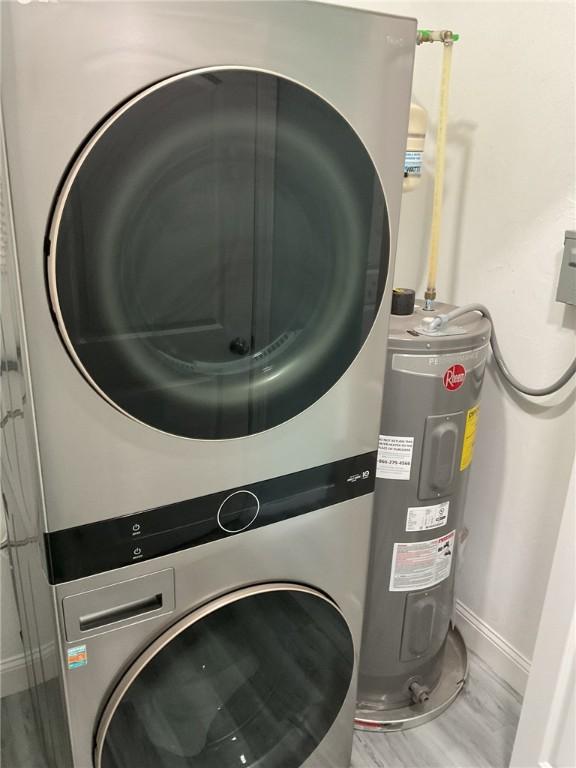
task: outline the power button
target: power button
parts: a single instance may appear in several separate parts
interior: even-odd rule
[[[256,495],[250,491],[244,490],[239,490],[229,495],[221,504],[218,510],[217,517],[217,521],[220,528],[229,533],[235,533],[240,532],[248,528],[255,520],[260,510],[260,502]]]

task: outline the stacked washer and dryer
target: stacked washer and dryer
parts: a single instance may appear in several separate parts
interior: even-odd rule
[[[397,229],[416,30],[416,21],[311,3],[241,2],[53,3],[3,4],[2,68],[4,245],[3,264],[3,499],[29,678],[47,762],[59,768],[296,768],[349,765],[366,576],[394,251]]]

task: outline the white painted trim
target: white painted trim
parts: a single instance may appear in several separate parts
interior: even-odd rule
[[[26,668],[26,661],[24,653],[20,653],[10,657],[0,660],[0,696],[5,697],[20,692],[28,688],[28,680]]]
[[[566,725],[567,714],[570,710],[570,698],[575,696],[573,687],[576,676],[576,660],[574,642],[576,635],[576,612],[573,608],[573,616],[567,633],[559,667],[553,697],[548,710],[549,718],[542,739],[542,756],[549,756],[555,754],[556,747],[561,740],[561,730],[568,728],[572,729],[573,725]]]
[[[572,474],[559,531],[537,637],[531,674],[519,723],[510,764],[511,768],[521,768],[536,765],[542,768],[576,765],[576,744],[574,740],[574,712],[576,708],[576,696],[574,682],[576,674],[575,633],[576,629],[576,582],[574,578],[574,543],[576,539],[576,518],[574,514],[574,500],[576,496],[576,461],[572,469]]]
[[[500,677],[512,688],[522,696],[525,692],[531,665],[530,661],[497,632],[465,605],[457,600],[455,606],[455,623],[462,635],[468,648],[475,653]]]

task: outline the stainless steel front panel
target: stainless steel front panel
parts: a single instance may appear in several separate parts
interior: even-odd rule
[[[10,282],[17,304],[11,317],[17,327],[15,379],[22,392],[12,391],[8,432],[30,473],[29,501],[10,503],[24,525],[10,530],[20,579],[19,595],[35,687],[50,744],[48,751],[58,768],[91,768],[95,730],[108,700],[131,664],[173,623],[215,599],[243,587],[279,581],[309,585],[335,602],[349,626],[355,648],[359,648],[372,503],[369,495],[241,534],[51,588],[42,580],[41,528],[54,532],[243,486],[376,450],[378,413],[381,402],[391,283],[386,285],[376,322],[345,375],[315,403],[281,425],[249,437],[219,440],[192,440],[158,432],[123,415],[89,385],[67,353],[51,313],[45,270],[45,238],[56,193],[75,152],[101,121],[122,102],[156,82],[193,69],[227,66],[267,70],[302,84],[325,99],[350,123],[371,156],[384,189],[390,224],[391,262],[395,252],[416,27],[415,21],[310,3],[276,2],[119,2],[109,3],[2,3],[2,108],[5,118],[18,259],[10,255]],[[345,768],[349,763],[357,670],[334,726],[301,768]],[[175,580],[174,611],[162,615],[156,592],[134,595],[125,583],[172,568]],[[82,611],[82,594],[90,604],[96,590],[110,588],[126,594],[112,606],[94,605]],[[79,631],[65,635],[64,601],[72,597]],[[49,676],[57,685],[52,709],[39,684]],[[36,602],[39,595],[46,616],[38,617]]]
[[[333,105],[355,129],[373,160],[383,184],[390,219],[392,255],[395,248],[416,25],[415,21],[315,4],[293,3],[61,3],[3,4],[3,66],[2,101],[6,122],[9,169],[14,201],[24,308],[27,324],[48,524],[51,531],[218,491],[225,471],[227,486],[236,486],[373,450],[377,440],[376,414],[380,407],[387,325],[386,311],[381,311],[366,342],[345,375],[317,402],[282,425],[248,438],[199,442],[161,434],[120,414],[88,385],[67,354],[51,316],[45,281],[43,245],[55,192],[72,155],[105,114],[129,96],[156,81],[195,68],[227,65],[268,69],[302,83]],[[388,308],[390,281],[381,306]]]
[[[372,502],[371,495],[316,511],[311,514],[185,551],[53,588],[61,625],[64,625],[63,602],[70,596],[114,585],[156,572],[166,567],[174,568],[175,578],[176,609],[173,613],[95,635],[85,640],[87,664],[71,669],[67,668],[67,650],[78,646],[78,642],[63,642],[59,650],[68,707],[69,725],[75,763],[80,768],[91,766],[95,730],[106,705],[123,676],[149,645],[168,628],[195,610],[238,589],[279,581],[305,585],[321,592],[334,601],[345,618],[353,639],[356,663],[359,649]],[[304,764],[307,768],[347,768],[350,745],[350,732],[355,702],[356,664],[351,685],[337,718],[323,743]]]

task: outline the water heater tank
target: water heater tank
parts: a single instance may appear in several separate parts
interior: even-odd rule
[[[427,711],[439,712],[443,701],[433,701],[446,672],[445,655],[449,652],[454,589],[455,563],[464,504],[479,415],[479,400],[489,346],[490,322],[476,314],[466,315],[439,334],[427,334],[425,327],[428,319],[455,307],[437,302],[433,311],[426,311],[418,301],[412,314],[406,314],[406,290],[395,294],[388,346],[385,399],[381,419],[371,556],[359,675],[356,727],[391,729],[405,727],[425,720]]]

